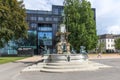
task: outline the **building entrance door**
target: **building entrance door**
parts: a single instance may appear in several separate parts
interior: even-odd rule
[[[45,49],[47,48],[47,49],[50,49],[52,47],[52,25],[51,24],[40,24],[38,25],[39,27],[38,27],[38,54],[47,54],[45,53]],[[47,47],[45,48],[45,47]]]

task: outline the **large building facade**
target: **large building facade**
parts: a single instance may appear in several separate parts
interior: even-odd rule
[[[102,35],[99,35],[99,42],[97,43],[104,44],[102,47],[103,47],[103,50],[101,51],[106,52],[114,52],[115,50],[115,45],[114,47],[115,43],[114,35],[112,34],[106,34]]]
[[[102,34],[104,35],[99,35],[99,42],[97,43],[103,43],[104,44],[103,48],[103,52],[108,52],[109,53],[118,51],[115,49],[115,40],[119,38],[120,38],[120,35],[108,34]]]
[[[26,10],[26,14],[27,14],[26,20],[29,26],[28,35],[28,39],[21,43],[22,44],[21,46],[25,48],[30,48],[34,49],[34,54],[42,54],[43,47],[47,46],[48,50],[49,48],[52,53],[53,51],[54,50],[56,46],[55,47],[56,43],[56,32],[58,31],[60,23],[61,24],[63,20],[62,14],[64,9],[64,7],[62,6],[52,5],[52,10],[50,11],[34,10]],[[11,42],[7,43],[12,45],[8,47],[8,44],[7,47],[0,50],[1,51],[0,53],[4,53],[6,51],[7,54],[7,50],[9,53],[16,53],[18,52],[10,47],[13,45],[15,45],[15,43],[10,41]],[[94,21],[95,19],[95,9],[91,9],[94,11]],[[14,50],[10,52],[9,51],[10,51],[9,49]]]
[[[55,35],[58,30],[59,26],[62,21],[63,6],[57,6],[53,5],[52,7],[52,11],[48,11],[32,10],[26,10],[27,16],[26,20],[27,20],[29,27],[29,31],[35,33],[36,39],[33,41],[36,41],[34,45],[30,45],[32,46],[36,46],[36,52],[34,53],[41,54],[43,49],[41,49],[45,46],[47,46],[47,48],[49,48],[52,53],[53,48],[54,49],[55,49],[56,39],[56,35]]]

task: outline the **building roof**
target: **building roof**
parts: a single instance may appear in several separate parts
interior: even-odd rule
[[[114,35],[112,34],[102,34],[104,35],[99,35],[99,39],[113,39],[114,37]]]
[[[117,34],[102,34],[104,35],[99,35],[99,39],[115,39],[120,38],[120,33],[119,35]]]
[[[26,13],[33,14],[52,14],[52,11],[48,11],[40,10],[28,10],[27,8]]]
[[[64,7],[65,6],[57,5],[52,5],[52,10],[51,11],[43,10],[32,10],[26,9],[26,13],[33,14],[52,14],[53,8],[58,8],[56,9],[60,8],[63,9]]]

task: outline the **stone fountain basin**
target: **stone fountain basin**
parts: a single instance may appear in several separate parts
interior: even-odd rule
[[[44,55],[45,59],[44,57],[44,62],[51,62],[53,63],[56,62],[54,63],[59,62],[82,62],[88,60],[84,55],[80,54],[46,54]]]

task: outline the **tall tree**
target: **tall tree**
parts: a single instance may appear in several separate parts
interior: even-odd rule
[[[90,50],[96,47],[97,41],[96,26],[94,18],[94,13],[92,9],[91,10],[91,5],[89,1],[85,0],[64,0],[64,6],[65,20],[65,24],[67,25],[69,33],[70,31],[71,33],[68,40],[70,41],[70,42],[77,51],[79,51],[80,46],[85,46],[87,50]]]
[[[27,30],[28,28],[25,18],[26,17],[24,5],[23,4],[22,5],[23,1],[19,1],[19,2],[16,0],[0,0],[0,47],[3,47],[5,43],[6,43],[10,40],[14,38],[15,39],[19,39],[21,37],[27,37]]]
[[[118,50],[120,50],[120,38],[119,38],[115,40],[115,48]]]
[[[103,42],[99,41],[97,45],[97,52],[101,53],[105,52],[105,42]]]

